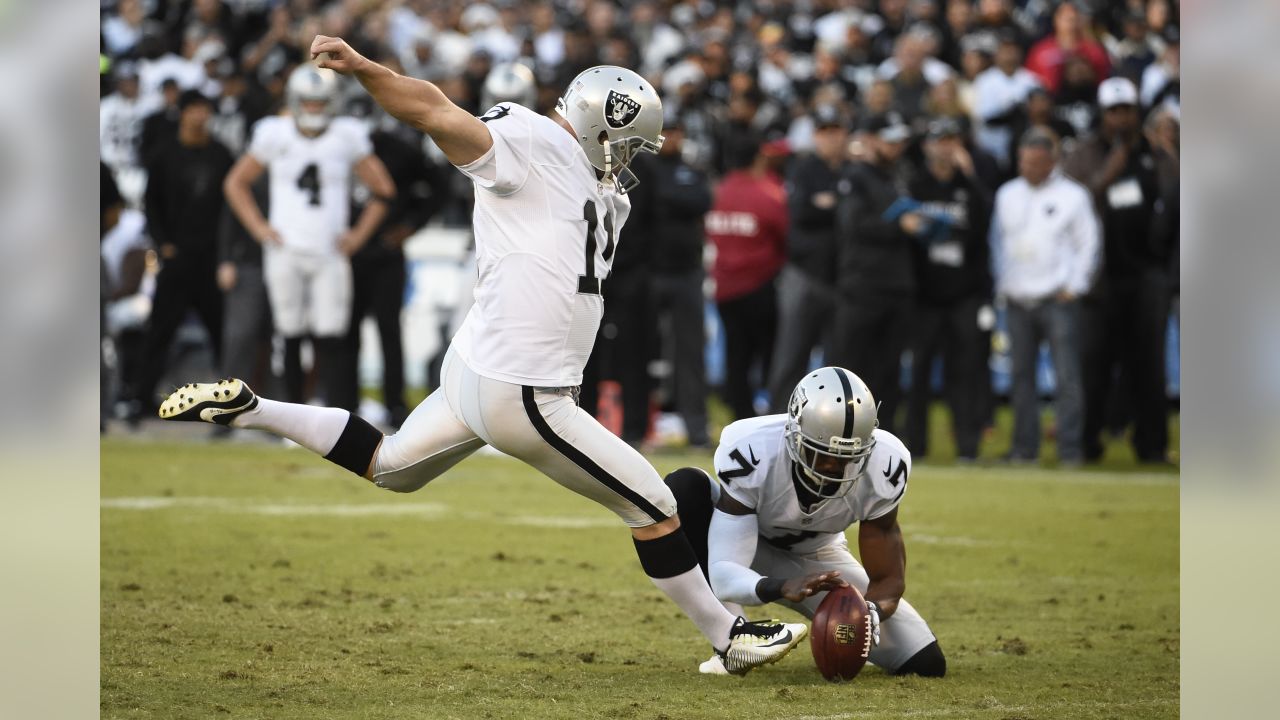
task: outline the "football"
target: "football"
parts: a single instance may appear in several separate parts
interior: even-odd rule
[[[850,680],[857,676],[867,662],[871,647],[871,619],[864,599],[856,588],[849,586],[829,591],[814,615],[810,634],[811,646],[816,665],[824,678],[831,681]]]

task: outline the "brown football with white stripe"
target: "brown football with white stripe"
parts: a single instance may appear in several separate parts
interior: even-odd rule
[[[864,599],[856,588],[848,586],[829,591],[820,604],[813,618],[810,636],[811,646],[816,665],[824,678],[831,681],[850,680],[857,676],[867,662],[871,647],[871,619]]]

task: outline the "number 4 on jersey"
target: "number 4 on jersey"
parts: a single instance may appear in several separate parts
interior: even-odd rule
[[[321,188],[318,167],[316,163],[310,163],[305,167],[303,171],[298,177],[296,181],[296,186],[308,194],[309,204],[313,206],[320,206],[320,192]]]

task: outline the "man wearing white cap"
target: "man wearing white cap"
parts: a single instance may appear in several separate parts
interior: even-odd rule
[[[1157,238],[1152,225],[1160,197],[1154,151],[1141,132],[1138,89],[1127,78],[1113,77],[1102,82],[1097,91],[1102,120],[1096,133],[1080,142],[1064,163],[1064,171],[1090,189],[1102,226],[1104,252],[1103,271],[1094,290],[1084,301],[1082,347],[1085,390],[1085,455],[1092,461],[1102,454],[1101,434],[1108,417],[1121,417],[1119,431],[1126,422],[1124,409],[1130,407],[1135,426],[1132,443],[1140,462],[1164,462],[1168,444],[1167,425],[1168,402],[1165,396],[1165,335],[1171,292],[1170,259],[1176,250],[1165,233]],[[1120,414],[1107,411],[1117,364],[1122,369]]]

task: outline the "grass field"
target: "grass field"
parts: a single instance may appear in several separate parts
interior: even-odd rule
[[[944,680],[890,677],[870,666],[853,684],[823,682],[805,644],[779,663],[740,679],[697,675],[710,648],[640,572],[628,535],[613,516],[505,457],[475,457],[415,495],[398,495],[377,489],[302,451],[273,446],[106,439],[102,445],[101,626],[102,717],[137,718],[685,718],[1174,718],[1179,714],[1178,476],[1164,473],[916,466],[901,514],[909,553],[908,596],[930,622],[950,660]],[[708,460],[701,455],[655,457],[661,471]],[[754,616],[795,616],[775,606]]]

